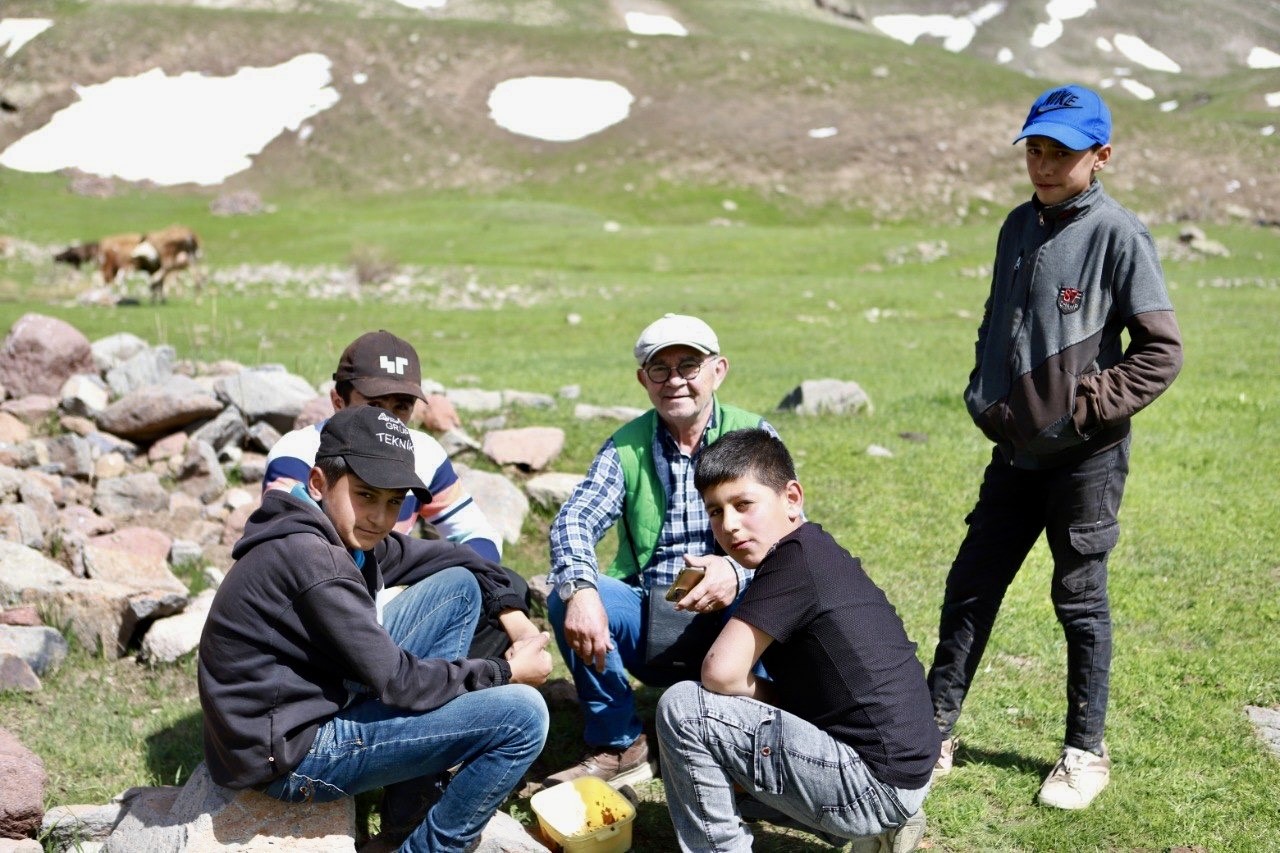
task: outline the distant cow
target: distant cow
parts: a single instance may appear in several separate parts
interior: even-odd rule
[[[199,287],[201,282],[199,273],[193,266],[200,253],[199,239],[191,229],[181,225],[173,225],[166,228],[144,234],[121,234],[104,237],[97,241],[71,246],[54,256],[54,260],[78,266],[90,262],[98,264],[104,283],[110,284],[115,282],[121,271],[135,270],[148,274],[152,301],[164,301],[163,286],[168,275],[177,270],[189,270]]]

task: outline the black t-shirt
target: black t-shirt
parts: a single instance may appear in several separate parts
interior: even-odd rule
[[[781,708],[808,721],[856,750],[874,776],[885,784],[917,790],[928,781],[939,752],[940,739],[922,667],[897,613],[855,559],[816,523],[808,522],[781,540],[760,565],[733,616],[770,635],[774,640],[761,657]]]

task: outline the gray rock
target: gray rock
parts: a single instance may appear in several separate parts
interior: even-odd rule
[[[45,813],[41,826],[41,835],[49,839],[55,849],[67,851],[78,851],[84,843],[104,842],[124,814],[124,803],[118,798],[105,805],[84,804],[55,806]]]
[[[475,853],[549,853],[549,849],[533,837],[518,820],[501,811],[497,811],[486,825],[476,843]]]
[[[555,427],[528,427],[524,428],[492,431],[484,436],[483,452],[497,465],[514,465],[525,471],[540,471],[558,457],[564,446],[565,436],[563,429]]]
[[[32,394],[57,395],[65,381],[74,374],[95,372],[89,341],[81,332],[62,320],[29,312],[15,322],[0,347],[0,383],[11,397],[19,398]]]
[[[130,333],[122,332],[99,339],[91,344],[91,353],[98,373],[104,373],[124,362],[138,353],[147,349],[149,345],[141,338]]]
[[[96,375],[84,374],[77,374],[68,378],[60,390],[60,410],[70,415],[92,418],[107,407],[110,401],[110,392],[103,380]]]
[[[477,451],[481,449],[481,444],[461,429],[451,429],[439,436],[439,442],[449,456],[453,457],[459,453],[469,451]]]
[[[220,853],[229,849],[249,853],[354,853],[354,799],[346,798],[326,803],[287,804],[252,790],[236,791],[215,785],[202,762],[182,788],[169,787],[134,789],[125,804],[127,812],[108,838],[104,850],[109,853]]]
[[[165,346],[149,347],[137,352],[124,361],[106,371],[106,383],[115,397],[122,397],[140,388],[164,384],[173,374],[173,366],[175,359],[175,349],[170,346]]]
[[[778,405],[779,410],[792,411],[802,415],[839,414],[857,415],[874,413],[870,398],[856,382],[827,378],[814,380],[805,380],[788,394]]]
[[[77,435],[68,433],[40,440],[46,449],[49,464],[57,467],[59,473],[78,480],[87,481],[92,479],[95,471],[92,447],[88,440]]]
[[[534,502],[544,507],[557,508],[566,501],[580,482],[584,479],[584,475],[558,472],[548,472],[530,478],[525,484],[525,491]]]
[[[289,373],[280,367],[265,366],[249,369],[218,379],[214,385],[218,398],[225,403],[236,406],[249,424],[265,421],[281,432],[289,431],[305,406],[316,397],[316,390],[303,378]]]
[[[576,384],[569,384],[561,387],[558,391],[558,396],[563,399],[568,400],[576,400],[580,398],[581,394],[581,387]]]
[[[514,406],[530,408],[554,408],[555,400],[551,395],[514,390],[503,390],[502,395],[503,404],[507,406]]]
[[[459,410],[473,412],[489,412],[501,410],[503,401],[501,392],[464,388],[448,389],[445,394],[446,398]]]
[[[485,516],[503,536],[504,541],[515,544],[519,539],[524,520],[529,508],[528,500],[519,488],[502,475],[478,471],[462,465],[456,465],[461,481]]]
[[[241,446],[249,433],[242,414],[236,406],[228,406],[217,415],[190,433],[191,438],[206,443],[216,451],[220,452],[230,445]]]
[[[139,514],[164,511],[169,505],[168,493],[155,473],[146,472],[98,481],[91,504],[100,514],[115,518],[131,518]]]
[[[574,417],[579,420],[585,420],[604,419],[618,421],[630,421],[644,413],[644,409],[626,406],[599,406],[581,403],[574,406]]]
[[[15,655],[7,654],[0,650],[0,694],[7,691],[22,692],[39,692],[42,688],[41,681],[27,661]]]
[[[216,452],[208,443],[200,440],[190,440],[187,445],[182,465],[177,473],[177,479],[182,490],[187,493],[196,496],[204,503],[212,501],[226,489],[227,481]]]
[[[164,383],[135,390],[113,403],[98,416],[98,425],[102,430],[131,440],[147,442],[184,428],[191,424],[220,413],[224,406],[218,399],[210,395],[195,381],[185,376],[173,376]]]
[[[41,551],[45,543],[45,532],[35,511],[27,504],[0,504],[0,537],[12,542],[16,542]]]
[[[174,662],[185,655],[195,651],[199,644],[202,631],[216,590],[207,588],[196,596],[181,613],[155,620],[142,639],[140,658],[144,662],[153,664]]]
[[[248,449],[268,454],[270,450],[281,437],[281,433],[269,423],[263,421],[254,424],[248,428],[244,444]]]
[[[187,567],[198,563],[204,559],[204,551],[199,542],[183,539],[174,539],[171,546],[168,559],[170,564],[175,567]]]
[[[261,483],[265,475],[267,466],[267,457],[261,453],[243,452],[236,465],[242,483]]]
[[[1255,706],[1245,706],[1246,713],[1257,734],[1276,757],[1280,759],[1280,709]]]
[[[65,659],[68,652],[68,644],[64,637],[55,629],[44,626],[22,626],[0,625],[0,654],[9,654],[24,660],[37,675],[48,675],[57,670]]]
[[[7,730],[0,728],[0,838],[16,839],[34,836],[41,823],[46,776],[42,760],[27,748]]]

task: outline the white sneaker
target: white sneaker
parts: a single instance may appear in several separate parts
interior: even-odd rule
[[[953,736],[942,740],[940,754],[934,766],[932,773],[933,780],[947,775],[953,770],[954,754],[958,739]]]
[[[1111,762],[1104,743],[1101,755],[1071,747],[1065,747],[1060,758],[1040,788],[1038,799],[1041,804],[1059,809],[1074,810],[1086,808],[1109,783]]]

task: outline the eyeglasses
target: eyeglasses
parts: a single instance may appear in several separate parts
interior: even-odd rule
[[[698,376],[703,365],[715,356],[709,356],[703,359],[687,359],[680,362],[673,368],[665,363],[652,363],[644,368],[644,372],[650,382],[659,385],[666,383],[674,373],[684,380],[691,381]]]

